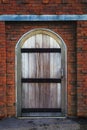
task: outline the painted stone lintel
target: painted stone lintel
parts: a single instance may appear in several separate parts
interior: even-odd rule
[[[0,15],[0,21],[74,21],[87,20],[87,15],[86,14],[84,15]]]

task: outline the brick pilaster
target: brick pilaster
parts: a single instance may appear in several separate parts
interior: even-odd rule
[[[4,22],[0,22],[0,119],[2,117],[6,117],[6,51],[5,36],[5,23]]]
[[[77,25],[77,109],[78,107],[77,111],[77,115],[80,116],[87,116],[87,21],[79,21]]]

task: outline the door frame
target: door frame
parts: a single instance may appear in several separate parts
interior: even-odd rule
[[[60,46],[61,50],[61,67],[63,71],[60,73],[63,75],[61,83],[61,87],[62,89],[61,93],[62,97],[61,95],[62,100],[61,102],[62,116],[67,116],[67,48],[65,43],[61,37],[56,33],[48,29],[42,28],[36,28],[38,29],[34,29],[24,34],[19,40],[16,45],[15,50],[15,77],[16,93],[16,115],[17,117],[21,117],[21,98],[22,100],[21,95],[21,48],[25,41],[32,36],[36,34],[40,34],[40,33],[49,35],[50,36],[55,39]]]

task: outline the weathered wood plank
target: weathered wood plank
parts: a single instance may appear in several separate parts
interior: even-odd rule
[[[43,60],[42,58],[43,62],[43,77],[45,78],[49,78],[50,76],[50,53],[44,53],[43,56]],[[43,103],[43,108],[48,108],[49,106],[49,102],[50,88],[50,84],[48,83],[44,83],[43,86],[43,98],[44,96]],[[50,48],[50,37],[47,35],[43,35],[42,40],[43,38],[42,42],[43,41],[42,47],[45,48]]]
[[[41,84],[40,83],[36,83],[36,102],[35,102],[36,104],[36,108],[42,107],[42,101],[43,99],[41,98],[44,98],[39,95],[43,95],[42,94]],[[42,73],[41,71],[42,69],[41,70],[42,66],[42,62],[41,55],[40,53],[36,53],[36,65],[35,63],[36,67],[36,78],[40,78]],[[42,48],[42,34],[39,34],[35,36],[35,48]]]
[[[61,61],[60,54],[56,53],[51,54],[53,53],[51,53],[50,56],[50,77],[53,78],[53,77],[56,78],[60,78],[60,73],[61,65]],[[58,100],[60,95],[57,95],[57,83],[52,84],[51,82],[50,87],[50,105],[53,109],[54,108],[61,106],[57,103],[57,99]],[[50,47],[58,48],[59,47],[55,40],[52,38],[50,38]]]
[[[61,108],[61,84],[57,84],[57,108]]]
[[[35,64],[36,58],[34,53],[31,54],[31,53],[28,54],[29,58],[28,56],[29,60],[29,73],[28,71],[29,75],[29,78],[35,78],[36,69],[36,65]],[[30,83],[28,84],[29,90],[28,94],[29,92],[29,100],[28,98],[29,102],[29,106],[28,104],[29,108],[35,108],[35,87],[36,87],[34,83]],[[31,48],[35,48],[35,36],[31,37],[28,41],[28,47]]]
[[[22,54],[22,76],[23,78],[27,78],[28,76],[28,72],[27,74],[28,70],[28,54],[24,53],[26,54]],[[28,100],[27,99],[28,95],[28,91],[29,87],[28,89],[28,83],[24,84],[22,84],[22,108],[24,105],[25,108],[29,106],[27,106],[28,104]],[[27,47],[25,43],[24,46],[25,47]]]
[[[61,53],[22,53],[22,78],[57,78],[61,78]],[[61,106],[61,84],[55,83],[22,83],[22,107],[25,108],[60,108]],[[56,41],[52,38],[47,35],[42,34],[38,34],[34,36],[33,36],[26,41],[23,45],[22,48],[60,48],[60,47]]]
[[[28,98],[29,96],[29,92],[28,94],[29,88],[27,83],[24,84],[22,84],[22,107],[27,108],[28,108],[29,102]]]

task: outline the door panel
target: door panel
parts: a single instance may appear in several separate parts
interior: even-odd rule
[[[54,86],[54,82],[53,85],[51,82],[51,86],[49,83],[47,87],[47,85],[45,82],[44,85],[40,84],[36,84],[38,85],[38,89],[37,90],[36,85],[35,83],[29,84],[25,83],[23,84],[22,85],[22,108],[61,108],[61,101],[60,103],[61,99],[61,88],[60,84],[58,84]]]
[[[26,52],[21,54],[22,56],[22,74],[22,78],[26,78],[31,79],[29,78],[36,79],[61,79],[61,53],[57,52],[37,52],[32,53],[30,52]],[[43,82],[37,83],[39,82],[34,83],[32,82],[22,83],[22,108],[35,108],[33,109],[40,108],[61,108],[61,83],[54,82],[53,84],[50,80],[50,82]],[[51,37],[47,35],[43,34],[37,34],[31,37],[23,44],[22,48],[37,48],[35,49],[40,48],[38,49],[42,48],[46,49],[47,48],[60,48],[59,44]]]

